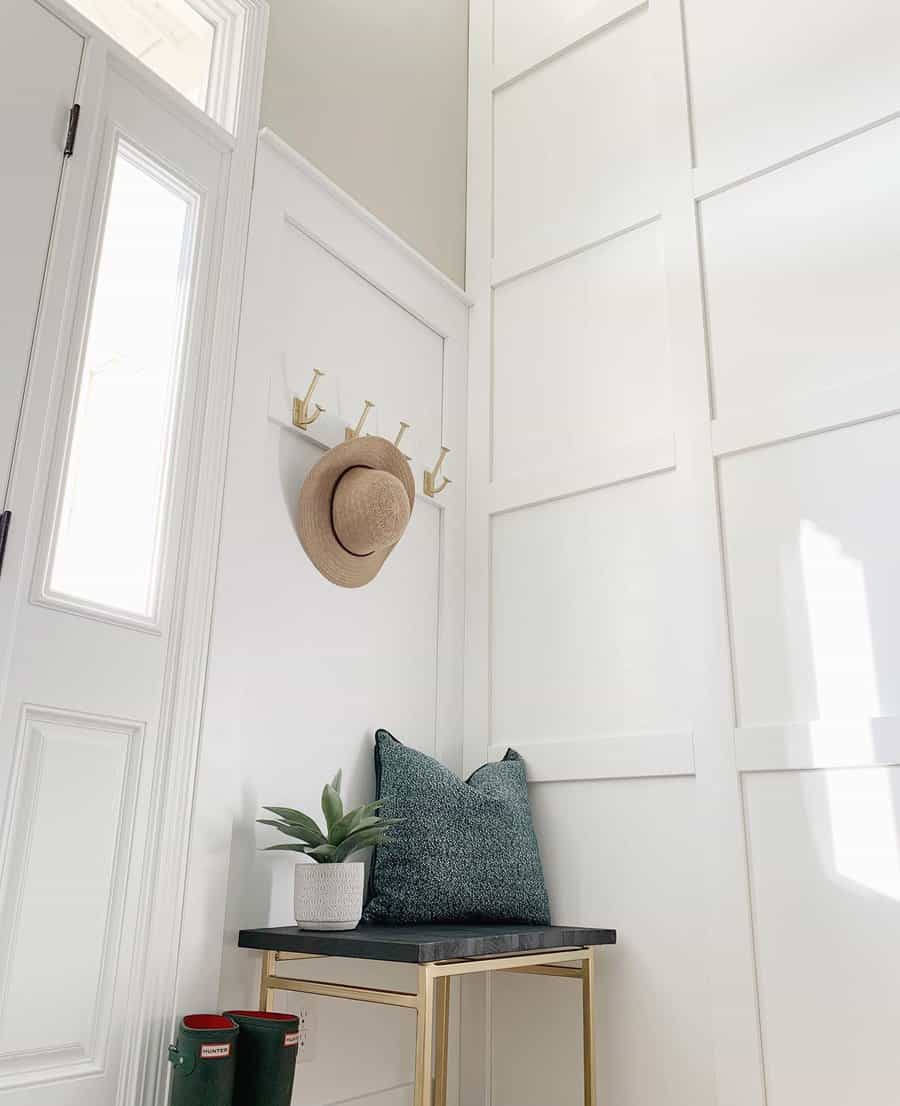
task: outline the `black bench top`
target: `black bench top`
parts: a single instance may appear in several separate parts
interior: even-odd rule
[[[616,930],[564,926],[464,925],[387,926],[361,924],[355,930],[337,931],[310,931],[291,926],[240,930],[238,945],[243,948],[422,964],[436,961],[542,951],[575,946],[611,945],[616,943]]]

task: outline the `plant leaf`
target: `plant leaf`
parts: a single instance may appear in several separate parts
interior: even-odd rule
[[[342,776],[342,770],[339,769],[331,783],[332,788],[340,795]]]
[[[342,862],[353,853],[365,848],[383,843],[387,832],[387,828],[370,828],[355,832],[349,836],[336,848],[334,856],[335,862]]]
[[[343,816],[343,804],[339,794],[332,784],[326,784],[323,790],[321,802],[323,812],[325,816],[329,835]]]
[[[269,851],[286,850],[304,853],[308,851],[306,846],[301,844],[287,843],[266,846],[262,851]]]
[[[317,844],[325,842],[326,838],[317,824],[311,817],[291,808],[275,807],[263,807],[291,825],[305,829],[308,835],[307,839]]]
[[[288,836],[293,837],[313,846],[324,843],[320,834],[313,835],[307,830],[302,827],[279,821],[268,819],[257,819],[257,823],[275,828],[284,833]]]
[[[358,829],[363,821],[369,817],[383,804],[384,800],[380,799],[348,812],[333,826],[328,836],[328,840],[334,844],[338,844],[348,835]]]
[[[306,850],[307,855],[311,857],[319,863],[329,863],[335,861],[335,848],[332,844],[325,843],[310,849]]]

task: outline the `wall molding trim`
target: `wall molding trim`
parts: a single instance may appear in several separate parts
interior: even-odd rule
[[[850,386],[834,387],[817,393],[798,396],[775,407],[761,407],[718,418],[710,423],[713,455],[720,457],[777,444],[890,416],[900,413],[900,370],[863,379]]]
[[[554,465],[528,473],[492,481],[489,492],[489,515],[494,516],[582,494],[675,469],[675,443],[671,435],[661,435],[654,438],[601,450],[593,457],[572,468]]]
[[[494,66],[493,77],[493,92],[498,92],[569,51],[576,48],[594,36],[607,30],[639,9],[647,7],[649,0],[601,0],[590,13],[572,21],[564,32],[551,35],[535,49],[523,52],[512,62]]]
[[[637,778],[679,777],[695,775],[693,735],[690,731],[676,730],[659,732],[608,735],[583,738],[518,742],[513,747],[525,759],[529,783],[536,784],[575,781],[590,781]],[[496,742],[488,748],[489,760],[501,760],[510,746]]]
[[[274,150],[343,206],[357,219],[370,226],[435,280],[447,291],[467,306],[471,306],[474,300],[466,291],[429,261],[403,238],[380,220],[358,201],[346,192],[288,143],[269,128],[262,128],[259,135],[259,141]]]
[[[900,764],[900,716],[880,716],[855,720],[753,725],[735,729],[735,740],[738,769],[741,773],[863,767],[888,767]]]

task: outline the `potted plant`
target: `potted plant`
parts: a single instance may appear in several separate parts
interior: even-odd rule
[[[362,915],[364,884],[364,862],[351,862],[348,858],[365,848],[381,844],[385,839],[386,831],[402,819],[382,818],[376,813],[384,800],[378,800],[345,813],[340,793],[341,771],[324,787],[321,803],[327,829],[323,831],[313,818],[295,809],[282,807],[263,807],[278,819],[258,819],[261,824],[273,827],[292,838],[292,842],[268,846],[268,850],[287,850],[303,853],[315,863],[302,862],[295,865],[295,917],[299,928],[317,930],[343,930],[355,928]]]

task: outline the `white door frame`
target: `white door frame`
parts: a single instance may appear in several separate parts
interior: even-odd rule
[[[207,366],[207,394],[199,400],[194,432],[196,496],[187,508],[184,525],[192,534],[190,557],[179,559],[176,610],[164,682],[160,752],[155,771],[143,871],[147,872],[138,913],[136,955],[127,1006],[126,1044],[116,1097],[121,1106],[160,1102],[166,1083],[165,1045],[174,1013],[181,921],[213,599],[245,246],[255,154],[268,14],[267,0],[229,0],[227,6],[242,26],[240,87],[233,135],[195,107],[62,0],[36,0],[85,39],[76,99],[83,107],[77,145],[63,175],[7,501],[14,514],[0,587],[0,627],[14,627],[20,607],[28,602],[43,506],[41,493],[49,466],[78,298],[78,279],[84,254],[103,135],[99,106],[108,67],[121,71],[150,98],[222,151],[225,166],[224,213],[213,234],[222,261],[206,306],[211,315],[210,339],[202,357]],[[0,697],[5,691],[12,642],[7,633],[0,631]]]

